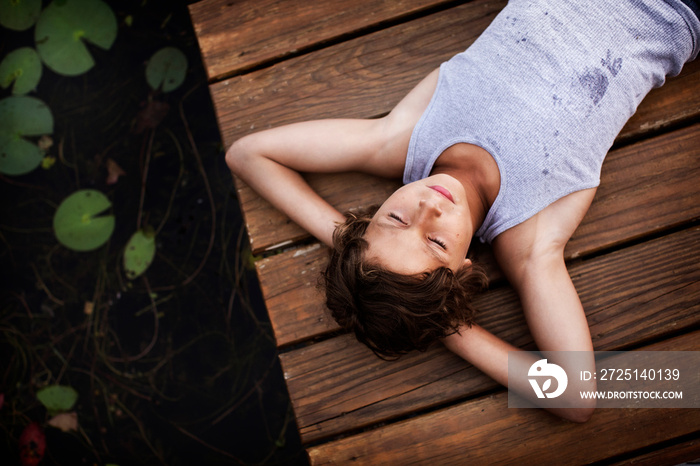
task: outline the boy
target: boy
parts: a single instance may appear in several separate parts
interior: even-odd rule
[[[564,247],[584,216],[594,196],[604,158],[615,137],[646,94],[698,55],[700,28],[695,1],[687,0],[557,2],[512,0],[474,44],[427,76],[386,117],[375,120],[327,120],[294,124],[250,135],[236,142],[227,153],[227,161],[233,172],[297,223],[334,250],[324,276],[327,304],[337,321],[379,355],[394,356],[442,340],[447,347],[504,385],[508,385],[508,352],[516,349],[472,323],[471,295],[485,283],[484,276],[465,258],[473,235],[491,244],[500,266],[519,295],[532,334],[541,351],[593,351],[585,315],[562,258]],[[403,177],[405,184],[375,211],[343,216],[310,189],[298,172],[362,171],[391,178]],[[556,409],[557,414],[575,421],[586,421],[594,407]]]

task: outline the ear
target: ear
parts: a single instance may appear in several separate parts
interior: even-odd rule
[[[472,266],[472,261],[470,259],[466,258],[463,263],[463,267],[466,268],[467,268]]]

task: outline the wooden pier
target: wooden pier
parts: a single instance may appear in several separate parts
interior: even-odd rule
[[[312,464],[341,463],[388,464],[577,464],[597,462],[628,464],[677,464],[700,457],[700,409],[597,409],[590,421],[582,425],[564,421],[541,410],[507,408],[507,391],[439,345],[424,353],[414,352],[392,363],[379,359],[351,335],[342,333],[327,315],[316,280],[326,261],[327,250],[237,179],[236,186],[254,254],[266,256],[256,264],[300,434]],[[222,136],[226,147],[247,133],[292,122],[332,117],[371,118],[385,115],[416,83],[442,62],[469,46],[505,5],[507,1],[385,0],[202,0],[189,6],[208,76]],[[586,311],[595,350],[700,350],[700,58],[661,88],[652,91],[620,134],[603,167],[602,181],[591,209],[566,248],[567,265]],[[478,324],[517,346],[530,349],[534,347],[516,295],[501,275],[488,247],[478,246],[471,254],[487,268],[492,285],[478,300]],[[383,202],[399,183],[355,173],[307,176],[311,184],[340,211]]]

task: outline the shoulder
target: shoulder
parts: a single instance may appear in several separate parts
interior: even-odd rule
[[[439,75],[439,69],[435,69],[418,83],[387,115],[378,121],[383,143],[376,153],[375,159],[369,162],[390,168],[394,171],[393,175],[402,176],[411,135],[415,127],[429,103],[436,88]]]
[[[572,193],[556,201],[526,221],[502,233],[494,239],[493,244],[494,253],[503,271],[511,282],[515,285],[524,275],[540,268],[557,265],[563,261],[563,254],[564,248],[585,215],[595,195],[596,189],[592,188]]]

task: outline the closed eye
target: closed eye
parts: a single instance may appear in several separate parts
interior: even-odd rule
[[[393,213],[391,213],[390,212],[389,217],[394,219],[401,223],[401,224],[406,225],[406,223],[402,218],[397,215]]]
[[[444,250],[446,250],[446,244],[442,241],[438,239],[434,238],[429,238],[429,240],[437,244]]]

